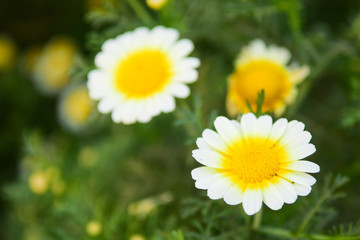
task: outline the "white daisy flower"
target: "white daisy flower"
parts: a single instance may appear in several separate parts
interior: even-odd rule
[[[307,77],[310,71],[309,66],[304,66],[300,67],[295,63],[288,65],[291,55],[289,51],[285,48],[271,45],[268,48],[262,40],[257,39],[253,41],[247,46],[243,48],[235,62],[235,71],[229,76],[229,82],[227,100],[227,109],[230,115],[234,116],[239,113],[248,113],[249,109],[246,101],[248,100],[252,108],[256,110],[258,93],[264,88],[265,94],[265,98],[262,111],[268,111],[273,112],[278,116],[283,113],[287,105],[291,104],[295,99],[297,95],[297,90],[296,86]]]
[[[263,201],[270,209],[278,210],[286,203],[294,203],[298,196],[307,196],[311,191],[311,187],[317,180],[307,173],[315,173],[320,171],[319,165],[303,159],[316,152],[315,146],[309,143],[311,135],[308,131],[304,131],[305,124],[295,120],[289,122],[283,118],[278,120],[273,124],[272,118],[267,115],[256,118],[254,114],[249,113],[242,116],[241,121],[230,120],[225,117],[218,117],[214,123],[217,132],[207,129],[203,132],[202,137],[197,139],[197,145],[199,149],[193,150],[193,156],[197,161],[205,166],[194,169],[191,173],[197,189],[206,189],[208,196],[212,199],[223,199],[228,205],[236,205],[242,203],[245,211],[248,215],[253,215],[261,209]]]
[[[148,122],[153,117],[163,112],[167,113],[175,110],[175,102],[174,97],[182,98],[186,98],[190,92],[189,88],[186,84],[191,83],[197,80],[198,73],[195,69],[200,65],[199,59],[192,57],[185,57],[195,49],[193,43],[187,39],[178,40],[179,32],[174,29],[158,26],[151,30],[147,28],[143,27],[138,28],[131,32],[124,33],[116,38],[108,40],[103,44],[101,52],[96,55],[95,62],[97,68],[89,73],[88,78],[88,83],[89,93],[92,99],[99,100],[98,109],[101,113],[107,113],[112,112],[112,118],[114,122],[121,122],[128,124],[138,122]]]

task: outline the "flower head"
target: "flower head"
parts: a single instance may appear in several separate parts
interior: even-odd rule
[[[162,8],[167,2],[167,0],[146,0],[146,4],[151,8],[155,10],[158,10]]]
[[[46,172],[40,171],[36,171],[31,174],[28,179],[28,183],[31,190],[33,192],[37,194],[43,194],[48,190],[50,182],[50,177]]]
[[[265,99],[263,105],[263,111],[267,111],[274,112],[277,116],[281,115],[287,106],[293,102],[297,94],[296,85],[306,78],[309,73],[309,68],[306,66],[300,67],[296,64],[288,65],[291,56],[289,51],[285,48],[274,46],[267,47],[262,40],[257,40],[253,41],[247,46],[242,49],[235,63],[235,70],[229,78],[229,82],[227,100],[227,109],[230,115],[234,116],[239,113],[245,113],[250,112],[247,103],[248,100],[252,109],[256,109],[256,102],[258,94],[262,89],[265,91]]]
[[[71,40],[67,38],[61,37],[53,40],[48,43],[42,52],[35,65],[33,73],[33,77],[36,85],[39,89],[41,91],[46,94],[55,94],[62,90],[66,86],[70,79],[68,73],[74,61],[77,51],[75,45]]]
[[[88,222],[86,226],[86,230],[87,234],[94,237],[99,235],[102,231],[102,227],[101,225],[98,221],[94,220],[89,222]]]
[[[174,29],[158,26],[151,30],[144,27],[137,28],[132,32],[128,32],[117,37],[118,38],[108,40],[103,44],[101,52],[96,55],[95,62],[97,68],[89,73],[88,78],[88,85],[90,97],[99,101],[98,108],[100,112],[105,113],[112,112],[112,118],[114,122],[121,122],[128,124],[138,122],[148,122],[153,117],[163,112],[172,112],[175,108],[175,102],[174,97],[184,98],[188,96],[190,92],[189,88],[186,84],[197,80],[197,71],[194,69],[199,66],[200,62],[197,58],[186,57],[194,48],[193,43],[188,39],[177,40],[179,35],[178,31]]]
[[[311,135],[308,131],[304,131],[304,124],[295,120],[289,122],[283,118],[278,120],[273,124],[271,116],[266,115],[256,118],[253,113],[243,115],[240,122],[222,117],[218,117],[214,123],[217,132],[207,129],[203,132],[202,137],[197,140],[198,149],[193,151],[193,156],[197,161],[205,166],[197,168],[192,171],[192,177],[196,181],[195,186],[200,189],[206,189],[208,196],[212,199],[223,199],[227,204],[232,205],[243,203],[243,208],[248,215],[254,214],[260,210],[263,202],[270,208],[274,210],[280,209],[284,203],[294,203],[298,196],[307,196],[311,191],[311,186],[316,182],[315,178],[308,174],[319,172],[320,168],[317,164],[305,160],[301,160],[315,152],[315,146],[309,143]]]
[[[85,128],[90,121],[91,123],[91,117],[95,111],[95,107],[94,102],[90,99],[86,85],[82,84],[84,85],[71,86],[65,90],[63,94],[61,95],[59,104],[58,109],[58,114],[60,121],[62,125],[70,130],[75,131],[79,131]]]

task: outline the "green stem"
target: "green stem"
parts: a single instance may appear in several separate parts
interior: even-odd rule
[[[151,26],[153,22],[152,18],[143,6],[138,0],[127,0],[128,4],[129,4],[136,14],[146,25]]]
[[[331,191],[329,191],[321,197],[314,206],[307,214],[301,224],[299,228],[298,229],[297,233],[298,235],[302,233],[312,218],[315,213],[317,212],[320,207],[325,201],[331,193]]]
[[[257,230],[260,227],[262,218],[262,209],[260,209],[260,211],[255,214],[253,219],[252,228],[253,230]]]

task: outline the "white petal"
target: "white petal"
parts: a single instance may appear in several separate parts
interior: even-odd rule
[[[285,169],[297,171],[311,173],[316,173],[320,171],[320,166],[312,162],[308,161],[303,161],[303,160],[301,161],[296,161],[289,163],[286,164]]]
[[[173,46],[173,45],[179,37],[179,33],[178,30],[171,28],[167,28],[165,29],[164,40],[161,47],[164,49],[168,49]]]
[[[246,50],[250,52],[254,57],[259,57],[263,56],[267,49],[265,43],[260,39],[254,39],[249,45]]]
[[[236,205],[241,203],[243,198],[243,193],[241,189],[238,186],[234,185],[224,194],[224,200],[227,204],[232,205]]]
[[[272,55],[272,59],[283,65],[285,65],[289,62],[291,55],[289,51],[286,48],[274,46],[275,45],[270,45],[268,49],[268,53],[271,57]]]
[[[210,199],[216,200],[222,198],[224,195],[230,188],[233,184],[228,178],[224,178],[214,183],[208,188],[207,195],[208,195]]]
[[[281,192],[279,192],[275,186],[270,182],[268,182],[267,186],[262,190],[264,202],[270,209],[275,210],[279,210],[283,206],[284,202]]]
[[[87,86],[89,90],[89,94],[92,99],[96,100],[100,99],[107,94],[110,90],[109,81],[110,83],[110,78],[108,74],[102,71],[98,70],[93,70],[89,72]]]
[[[154,29],[150,32],[150,36],[149,43],[152,46],[161,47],[161,48],[166,50],[170,48],[175,42],[178,38],[179,36],[179,32],[175,29],[165,28],[162,26],[157,26],[153,28]]]
[[[308,144],[310,141],[312,137],[310,133],[308,131],[304,131],[296,135],[292,138],[286,143],[287,147],[292,147],[292,148],[297,146],[304,145]]]
[[[112,114],[111,116],[114,122],[119,123],[117,122],[122,122],[125,124],[132,124],[136,122],[136,116],[133,110],[134,109],[134,105],[132,102],[128,102],[116,107],[112,112]]]
[[[215,149],[216,149],[222,152],[225,152],[227,148],[226,144],[224,142],[220,136],[215,132],[209,129],[205,129],[202,135],[205,142],[209,144],[209,145]]]
[[[108,71],[110,71],[115,68],[116,63],[119,61],[117,61],[117,57],[115,54],[115,56],[111,54],[106,52],[99,52],[95,57],[94,62],[95,60],[95,65],[99,68]]]
[[[146,107],[145,104],[146,100],[145,102],[141,101],[137,102],[136,103],[134,109],[137,121],[142,122],[140,123],[145,123],[150,121],[152,117],[152,115],[148,112]]]
[[[302,67],[292,67],[292,69],[290,69],[290,79],[293,83],[297,84],[303,81],[310,73],[310,68],[308,66],[304,66]]]
[[[303,145],[299,146],[289,149],[290,153],[290,158],[292,158],[294,160],[299,160],[304,158],[314,153],[316,150],[315,146],[312,144],[305,144],[307,145]]]
[[[238,121],[234,120],[231,120],[231,122],[235,128],[236,128],[239,135],[243,134],[241,132],[241,125]]]
[[[207,144],[203,138],[197,138],[196,143],[199,149],[203,149],[214,150],[211,146]]]
[[[138,27],[133,31],[132,40],[133,47],[136,48],[144,45],[145,42],[145,45],[148,39],[149,33],[149,29],[145,27]]]
[[[176,97],[181,98],[185,98],[189,96],[190,92],[190,90],[188,86],[184,84],[180,83],[174,83],[170,85],[168,89],[170,93]]]
[[[213,168],[211,168],[203,166],[204,167],[199,167],[192,170],[191,173],[192,177],[194,180],[198,180],[204,178],[206,178],[212,175],[217,173],[217,171]]]
[[[282,177],[291,181],[295,183],[301,184],[304,185],[311,185],[315,184],[316,180],[314,177],[306,173],[300,172],[288,172],[290,173],[283,174]]]
[[[212,184],[219,181],[225,177],[225,175],[221,173],[219,173],[217,174],[209,175],[208,177],[199,179],[195,183],[195,187],[199,189],[203,189],[205,190],[209,188]]]
[[[148,97],[144,103],[144,107],[146,112],[148,112],[151,116],[155,116],[160,114],[161,112],[161,106],[160,102],[158,105],[158,102],[156,98],[154,97]],[[158,101],[161,102],[161,99]]]
[[[165,95],[161,96],[161,109],[164,113],[168,113],[174,111],[175,109],[175,102],[174,98],[170,95],[163,94]]]
[[[235,140],[240,138],[238,131],[230,121],[230,120],[225,117],[221,116],[220,116],[216,118],[214,122],[214,125],[221,138],[227,143],[225,144],[231,145]]]
[[[133,50],[133,43],[132,45],[133,40],[133,36],[132,32],[127,32],[115,38],[115,40],[119,46],[120,48],[121,46],[121,51],[125,54]]]
[[[217,168],[221,167],[222,163],[222,155],[217,152],[211,151],[212,150],[201,149],[197,149],[192,151],[192,156],[200,163],[206,166],[210,167]]]
[[[247,188],[244,193],[243,198],[243,206],[244,210],[247,215],[252,215],[256,213],[261,209],[262,203],[262,193],[260,189],[258,188]]]
[[[277,140],[281,138],[281,137],[284,133],[287,127],[288,122],[287,119],[283,118],[282,118],[278,120],[273,124],[269,139]]]
[[[174,67],[175,72],[179,73],[190,70],[196,68],[200,66],[200,60],[198,58],[192,57],[188,57],[186,58],[185,58],[175,64],[175,69]]]
[[[104,113],[106,113],[105,114],[110,112],[118,105],[120,101],[115,97],[114,96],[110,96],[106,97],[106,96],[99,102],[98,107],[99,112]]]
[[[170,52],[171,57],[176,60],[182,58],[186,56],[192,52],[194,48],[194,44],[189,40],[187,39],[183,39],[176,42],[171,49]]]
[[[294,120],[289,122],[286,130],[282,137],[281,142],[287,143],[290,139],[302,132],[304,131],[305,125],[301,122]]]
[[[198,72],[196,70],[192,69],[188,70],[188,71],[177,74],[173,77],[173,81],[178,82],[188,83],[192,83],[196,81],[198,78]]]
[[[248,137],[253,135],[255,126],[257,121],[257,120],[254,114],[252,113],[248,113],[243,115],[242,114],[241,121],[242,132],[244,136],[244,137]]]
[[[293,186],[295,190],[299,196],[306,196],[310,193],[312,188],[311,187],[311,186],[299,184],[294,183],[296,184],[293,184]]]
[[[284,202],[290,204],[295,202],[297,198],[297,193],[294,188],[292,184],[288,181],[284,179],[280,178],[278,178],[277,182],[274,184],[277,189],[282,195]]]
[[[266,138],[270,135],[272,128],[272,119],[270,116],[266,115],[262,116],[260,116],[257,120],[255,128],[255,131],[257,136]]]

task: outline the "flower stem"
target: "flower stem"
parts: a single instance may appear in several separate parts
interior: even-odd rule
[[[253,220],[252,226],[252,230],[256,230],[260,227],[261,223],[262,215],[262,209],[260,209],[260,211],[255,214]]]
[[[331,191],[329,191],[325,193],[313,207],[307,214],[301,224],[299,228],[298,229],[297,233],[298,235],[302,233],[305,229],[308,224],[314,215],[319,209],[320,207],[325,201],[329,196],[331,193]]]
[[[147,25],[152,25],[153,21],[151,17],[144,7],[143,6],[138,0],[127,0],[128,3],[134,11],[139,18]]]

